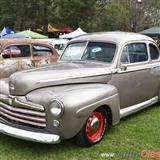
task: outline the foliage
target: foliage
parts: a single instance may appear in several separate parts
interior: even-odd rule
[[[42,24],[45,28],[46,23],[47,25],[49,21],[52,17],[54,13],[55,3],[55,1],[47,0],[27,0],[23,1],[19,0],[8,0],[2,1],[4,0],[0,0],[0,12],[2,16],[0,22],[2,27],[8,25],[14,27],[15,30],[22,30],[31,28],[32,29],[36,28],[38,26],[42,26]],[[52,10],[53,8],[53,12]]]
[[[160,0],[126,0],[86,0],[27,0],[23,1],[19,0],[0,0],[0,28],[2,29],[3,26],[10,26],[15,30],[34,29],[43,26],[46,33],[47,27],[48,22],[52,23],[56,26],[60,27],[64,27],[69,26],[75,29],[81,26],[86,32],[109,30],[115,30],[134,31],[136,32],[142,30],[151,26],[160,26]]]
[[[83,28],[87,28],[88,26],[87,22],[88,22],[94,17],[95,11],[95,10],[94,6],[96,1],[94,0],[60,0],[58,1],[57,14],[57,15],[59,18],[60,23],[63,24],[63,23],[68,26],[72,26],[75,29],[79,26]]]
[[[96,22],[94,28],[95,26],[95,30],[97,29],[98,31],[105,30],[129,30],[128,25],[128,18],[129,14],[127,8],[126,10],[126,6],[124,6],[118,2],[118,3],[109,2],[104,5],[97,5],[97,10],[96,14],[97,14],[94,21]]]

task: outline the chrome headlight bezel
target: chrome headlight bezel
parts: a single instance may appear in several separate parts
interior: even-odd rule
[[[56,117],[61,117],[63,115],[64,111],[64,106],[62,102],[56,99],[53,99],[49,105],[50,111],[51,114]]]

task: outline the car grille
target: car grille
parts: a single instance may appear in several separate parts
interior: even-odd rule
[[[24,126],[28,126],[36,128],[45,128],[46,126],[46,115],[44,111],[39,111],[31,109],[25,108],[16,107],[3,102],[0,102],[0,117],[7,121],[11,122],[12,123],[19,124]]]

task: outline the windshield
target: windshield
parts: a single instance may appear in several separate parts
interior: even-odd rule
[[[76,60],[94,60],[99,61],[111,63],[113,59],[115,54],[116,49],[116,45],[111,43],[95,42],[81,42],[77,43],[69,44],[65,50],[61,58],[61,60],[67,61]]]

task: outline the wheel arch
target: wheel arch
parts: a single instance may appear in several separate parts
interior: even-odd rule
[[[105,110],[107,113],[109,120],[109,125],[112,125],[112,117],[113,119],[112,115],[112,111],[110,107],[111,106],[104,104],[106,105],[99,106],[96,110],[101,108]]]
[[[111,125],[114,125],[119,123],[120,119],[120,108],[119,97],[118,93],[115,94],[94,104],[87,106],[83,108],[82,108],[76,112],[76,117],[79,118],[85,117],[89,117],[90,114],[94,111],[99,108],[104,108],[107,112],[109,115]]]

